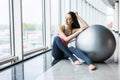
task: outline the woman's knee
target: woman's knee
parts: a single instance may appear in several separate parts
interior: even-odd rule
[[[54,41],[56,41],[60,40],[59,36],[55,36],[54,39]]]
[[[55,36],[54,39],[59,39],[59,36]]]

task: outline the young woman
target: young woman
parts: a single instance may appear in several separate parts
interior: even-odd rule
[[[72,54],[74,54],[79,58],[83,59],[89,66],[89,69],[92,70],[96,69],[95,65],[93,65],[93,63],[89,57],[88,57],[82,52],[78,49],[73,47],[70,47],[70,48],[67,46],[70,40],[72,40],[74,38],[87,28],[89,27],[87,23],[79,16],[77,12],[76,13],[72,12],[70,12],[66,15],[65,20],[65,24],[58,27],[58,36],[55,37],[53,42],[52,55],[54,57],[54,61],[52,62],[58,61],[62,59],[66,59],[71,58],[71,59],[75,65],[79,65],[80,63],[80,61]],[[81,28],[78,21],[79,20],[81,22],[82,26]]]

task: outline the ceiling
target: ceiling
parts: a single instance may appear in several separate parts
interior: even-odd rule
[[[116,1],[120,1],[118,0],[102,0],[106,5],[112,8],[114,8],[114,4]]]

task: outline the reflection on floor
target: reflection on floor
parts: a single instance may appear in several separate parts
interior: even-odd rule
[[[72,65],[70,61],[66,60],[63,60],[59,62],[54,66],[41,75],[37,78],[34,80],[119,80],[118,68],[118,64],[116,63],[107,62],[105,63],[96,63],[97,69],[98,70],[93,71],[89,71],[88,67],[89,66],[85,64],[79,65]]]
[[[95,63],[96,67],[97,65],[97,70],[93,71],[89,71],[88,67],[89,66],[85,64],[85,63],[81,65],[78,66],[72,65],[70,61],[68,60],[62,60],[53,66],[51,68],[51,60],[52,62],[51,56],[51,52],[47,52],[47,53],[36,57],[22,63],[16,65],[0,72],[0,80],[120,80],[119,75],[119,70],[118,63],[116,63],[111,59],[107,61],[104,63]]]
[[[40,75],[44,72],[51,67],[51,61],[52,63],[51,55],[51,51],[46,53],[33,58],[21,63],[11,67],[5,70],[1,71],[0,72],[0,80],[34,80]]]

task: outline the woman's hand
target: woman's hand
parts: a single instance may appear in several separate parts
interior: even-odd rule
[[[78,14],[78,12],[74,12],[77,18],[81,23],[84,28],[85,26],[85,29],[89,27],[90,26],[86,23],[87,22],[83,20]]]
[[[79,14],[78,16],[78,12],[74,12],[77,18],[78,18]]]

